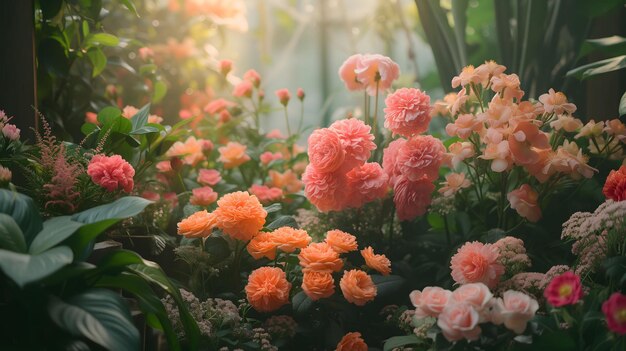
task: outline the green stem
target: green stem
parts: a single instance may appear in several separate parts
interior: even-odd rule
[[[378,116],[377,118],[378,112],[379,90],[378,88],[379,86],[379,82],[377,79],[376,83],[376,87],[375,102],[373,118],[372,127],[374,136],[378,135],[377,134],[377,122]]]
[[[288,138],[291,138],[291,132],[288,115],[287,106],[284,106],[284,112],[286,124],[288,136]]]

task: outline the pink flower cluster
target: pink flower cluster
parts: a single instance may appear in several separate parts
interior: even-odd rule
[[[520,272],[521,272],[530,267],[531,263],[530,259],[527,254],[522,240],[518,238],[507,236],[494,243],[494,245],[497,249],[499,253],[499,261],[505,268],[506,276],[511,276]]]
[[[366,163],[376,146],[373,141],[374,137],[370,132],[371,128],[360,120],[354,119],[345,119],[334,122],[329,128],[315,130],[308,139],[308,152],[310,164],[306,168],[302,178],[305,186],[305,193],[308,199],[321,211],[337,211],[350,207],[359,207],[366,203],[385,196],[387,191],[387,176],[378,163]]]
[[[383,91],[389,89],[391,85],[399,76],[399,66],[392,60],[388,57],[377,54],[356,54],[348,58],[339,69],[339,75],[348,90],[353,91],[362,90],[366,90],[368,94],[373,96],[379,91]]]
[[[480,336],[481,330],[480,324],[490,322],[503,325],[517,334],[523,333],[529,320],[533,318],[539,306],[537,301],[531,297],[521,292],[511,290],[504,292],[501,298],[496,298],[485,284],[479,283],[469,283],[459,287],[453,292],[437,287],[427,287],[420,291],[413,291],[410,295],[411,302],[415,307],[415,317],[419,319],[429,317],[437,318],[437,324],[448,341],[457,341],[465,339],[471,341],[477,340]]]

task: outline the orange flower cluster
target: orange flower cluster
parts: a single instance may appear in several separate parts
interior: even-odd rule
[[[251,240],[247,247],[248,251],[253,258],[258,259],[265,257],[271,260],[276,259],[276,253],[278,249],[286,253],[291,253],[298,249],[303,249],[310,243],[312,239],[305,230],[297,229],[289,227],[282,227],[270,232],[264,232],[260,233]]]

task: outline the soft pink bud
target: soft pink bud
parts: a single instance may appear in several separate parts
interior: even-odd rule
[[[297,95],[298,99],[302,100],[300,101],[304,100],[305,96],[305,93],[303,89],[302,88],[298,88],[297,91]]]
[[[280,89],[275,92],[276,96],[279,98],[280,102],[283,106],[287,106],[288,103],[290,99],[290,94],[288,90],[284,88],[282,89]]]
[[[222,75],[226,76],[232,69],[233,65],[233,62],[230,60],[221,60],[218,65],[220,71]]]

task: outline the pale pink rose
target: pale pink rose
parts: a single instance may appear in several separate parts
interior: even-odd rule
[[[373,162],[371,163],[366,163],[362,166],[356,167],[346,174],[348,187],[350,191],[349,201],[349,205],[355,207],[360,207],[364,204],[385,197],[388,191],[388,178],[381,167],[378,163]]]
[[[448,147],[449,151],[446,155],[452,168],[457,168],[459,164],[468,158],[472,157],[475,153],[474,148],[471,142],[455,142]]]
[[[464,67],[459,75],[452,78],[451,84],[452,88],[456,88],[460,86],[465,86],[471,83],[478,84],[485,79],[479,73],[481,71],[477,71],[473,65],[469,65]]]
[[[85,123],[89,123],[98,125],[99,123],[97,119],[97,114],[94,112],[89,112],[91,111],[85,113]]]
[[[249,69],[251,70],[246,71],[243,76],[243,79],[250,82],[256,87],[260,86],[261,81],[261,77],[259,73],[253,69]]]
[[[451,295],[451,292],[440,287],[425,287],[422,291],[416,290],[411,292],[409,296],[412,304],[415,308],[415,315],[417,318],[434,317],[438,317],[439,315],[447,305]]]
[[[511,208],[516,210],[519,215],[527,219],[531,222],[537,222],[542,216],[538,201],[538,194],[527,184],[523,184],[519,188],[508,193],[507,198],[510,203]]]
[[[383,159],[382,164],[385,174],[387,174],[390,186],[395,186],[397,180],[401,175],[399,167],[397,167],[397,159],[398,151],[403,147],[406,142],[406,139],[400,138],[389,143],[388,147],[383,151]]]
[[[511,330],[517,334],[522,334],[526,328],[527,324],[534,316],[539,307],[538,302],[529,296],[521,292],[510,290],[508,290],[503,293],[502,298],[496,299],[495,305],[492,314],[492,322],[495,324],[500,324],[504,323],[505,327]]]
[[[3,184],[9,183],[10,182],[12,177],[12,173],[9,169],[2,166],[0,166],[0,185]]]
[[[135,114],[136,115],[139,111],[140,110],[133,106],[128,105],[124,107],[122,111],[122,116],[128,119],[132,118]]]
[[[480,336],[481,332],[480,326],[478,325],[480,318],[479,314],[470,304],[464,303],[457,303],[453,304],[448,304],[439,316],[437,323],[443,334],[446,339],[451,342],[466,339],[470,341],[478,340]]]
[[[232,95],[236,97],[245,97],[250,98],[252,95],[253,87],[253,83],[249,82],[251,81],[244,80],[242,81],[236,85],[232,92]]]
[[[298,88],[296,94],[298,98],[300,101],[304,100],[305,96],[305,93],[303,89],[302,88]]]
[[[502,172],[506,170],[511,168],[513,164],[512,156],[509,147],[509,143],[506,139],[496,144],[494,143],[487,144],[487,145],[482,155],[478,157],[488,160],[491,160],[491,169],[495,172]]]
[[[364,89],[364,85],[360,82],[357,79],[356,73],[357,63],[362,59],[363,55],[359,54],[355,54],[346,59],[339,69],[338,73],[341,79],[344,83],[346,87],[349,91],[354,91]]]
[[[288,103],[291,97],[288,89],[284,88],[283,88],[275,91],[275,95],[276,95],[280,102],[283,106],[287,106]]]
[[[401,174],[411,181],[416,181],[425,177],[431,182],[437,179],[439,175],[439,169],[443,161],[443,156],[446,150],[443,144],[440,140],[429,135],[417,135],[408,140],[398,151],[396,164]]]
[[[442,187],[437,191],[445,197],[451,196],[455,194],[462,189],[470,186],[471,184],[470,180],[466,179],[464,173],[450,173],[445,176],[445,181],[441,183]]]
[[[527,121],[519,123],[508,137],[509,147],[514,160],[518,164],[522,165],[535,163],[538,162],[540,157],[537,151],[539,150],[551,148],[547,135],[538,129],[537,125]]]
[[[91,159],[87,169],[87,173],[91,178],[94,183],[104,188],[110,192],[120,189],[128,193],[129,193],[133,190],[134,184],[133,178],[135,174],[135,171],[132,166],[119,155],[108,156],[102,155],[95,155]]]
[[[233,61],[225,59],[218,62],[218,68],[221,74],[225,76],[230,72],[232,71],[233,67]]]
[[[450,136],[457,136],[462,139],[467,139],[471,134],[473,132],[481,133],[484,127],[482,121],[478,120],[474,115],[470,114],[460,114],[454,123],[450,123],[445,127],[446,133]]]
[[[400,177],[394,185],[394,203],[396,207],[396,212],[399,220],[402,221],[412,220],[419,216],[425,214],[432,200],[431,196],[435,187],[428,179],[424,178],[417,181],[410,181],[408,178]]]
[[[484,319],[483,316],[484,314],[490,306],[490,302],[493,296],[489,288],[484,283],[469,283],[462,285],[452,292],[449,303],[466,303],[472,306],[481,316],[481,323]]]
[[[205,158],[205,156],[203,153],[203,142],[199,140],[192,136],[189,136],[185,142],[178,141],[174,143],[166,153],[166,156],[170,158],[177,157],[182,157],[184,163],[190,165],[194,166]]]
[[[317,171],[326,173],[335,171],[341,167],[346,157],[346,153],[339,135],[334,131],[328,128],[322,128],[314,131],[308,138],[308,150],[309,160],[312,166],[316,168]]]
[[[372,151],[376,149],[376,145],[373,141],[375,136],[371,132],[371,127],[367,125],[361,120],[352,118],[335,121],[328,129],[334,131],[338,136],[342,146],[345,151],[345,158],[342,166],[342,170],[348,171],[356,166],[361,165],[369,159]]]
[[[10,140],[14,141],[19,140],[20,136],[20,129],[15,126],[15,125],[11,124],[7,124],[2,127],[2,132],[5,137]]]
[[[460,284],[475,283],[483,283],[490,287],[495,287],[504,271],[504,268],[499,261],[499,253],[497,248],[491,244],[484,244],[477,241],[473,242],[468,242],[461,246],[451,260],[451,274],[454,281]]]
[[[204,108],[204,111],[212,115],[217,114],[231,107],[235,106],[236,105],[232,102],[221,98],[209,102]]]
[[[218,195],[211,187],[205,186],[204,187],[196,188],[192,190],[192,195],[190,199],[190,204],[198,206],[208,206],[213,203],[217,201]]]
[[[545,112],[548,113],[565,114],[563,113],[571,114],[576,111],[576,106],[573,104],[568,102],[567,97],[561,92],[555,92],[555,89],[550,88],[548,93],[542,94],[539,98],[539,100],[543,105]]]
[[[249,188],[249,192],[257,197],[262,204],[267,204],[281,200],[283,196],[283,192],[282,189],[274,187],[270,187],[263,185],[254,184]]]
[[[164,173],[172,171],[171,163],[168,159],[168,161],[161,161],[156,164],[156,169],[160,172]]]
[[[409,88],[402,88],[397,90],[392,94],[388,95],[385,101],[386,108],[384,109],[385,115],[385,119],[384,126],[389,129],[395,134],[398,134],[406,137],[410,137],[415,134],[421,134],[427,130],[431,119],[430,112],[431,108],[430,103],[430,97],[419,89]]]
[[[283,154],[279,152],[273,153],[268,151],[263,153],[259,157],[262,164],[266,165],[273,161],[283,159]]]
[[[366,54],[361,57],[361,59],[356,62],[356,67],[355,71],[358,81],[364,85],[368,94],[373,96],[379,91],[384,91],[390,88],[394,80],[399,79],[399,66],[388,57],[377,54]]]
[[[281,139],[286,139],[286,138],[281,132],[279,129],[274,129],[272,130],[266,134],[267,139],[268,138]]]
[[[345,175],[338,173],[330,173],[320,172],[311,164],[307,166],[302,178],[305,187],[304,191],[306,196],[312,204],[316,206],[321,212],[335,211],[339,211],[345,208],[346,204],[347,188]]]
[[[209,186],[213,186],[219,183],[222,179],[219,171],[218,171],[214,169],[200,169],[198,173],[198,175],[197,179],[198,183]]]
[[[491,88],[494,92],[499,93],[501,97],[507,100],[517,99],[519,101],[523,97],[524,93],[520,88],[520,82],[519,77],[515,74],[508,75],[504,74],[499,74],[501,75],[495,76],[491,79]]]

